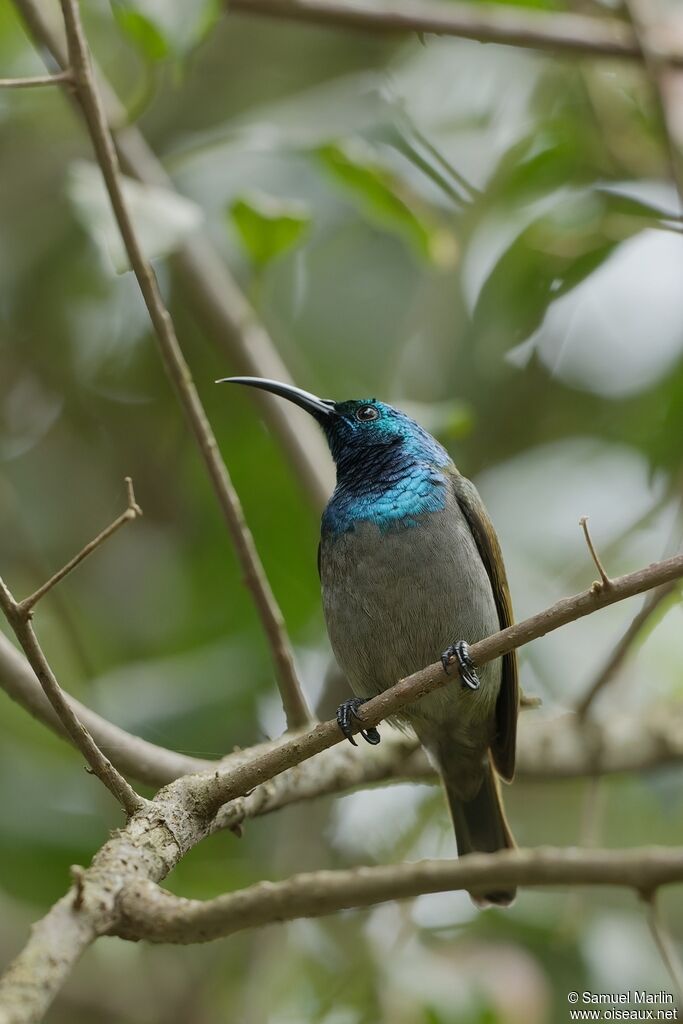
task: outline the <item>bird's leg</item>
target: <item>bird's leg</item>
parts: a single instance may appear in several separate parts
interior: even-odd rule
[[[480,686],[480,681],[469,653],[469,646],[465,641],[459,640],[444,651],[441,657],[442,664],[445,672],[449,675],[449,663],[454,659],[457,663],[461,680],[466,686],[472,690],[477,690]]]
[[[360,720],[357,713],[358,709],[362,704],[366,703],[369,698],[359,698],[358,697],[348,699],[338,706],[336,716],[341,732],[354,746],[358,746],[351,730],[352,719]],[[380,743],[380,736],[378,731],[375,727],[361,728],[360,733],[364,740],[372,745],[376,745]]]

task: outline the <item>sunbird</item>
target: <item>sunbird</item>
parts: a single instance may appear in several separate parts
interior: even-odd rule
[[[321,399],[293,385],[256,377],[231,377],[220,381],[256,387],[282,397],[309,412],[322,427],[337,471],[336,487],[322,516],[318,563],[325,620],[332,649],[356,696],[340,705],[336,717],[345,736],[355,744],[350,727],[362,703],[414,672],[441,659],[446,671],[453,661],[459,670],[459,683],[442,687],[403,709],[396,724],[411,727],[443,778],[460,855],[515,847],[503,808],[498,777],[511,781],[514,773],[518,706],[518,671],[515,651],[474,670],[467,646],[512,624],[511,600],[501,549],[489,515],[474,485],[460,474],[445,448],[404,412],[373,398],[338,402]],[[505,888],[469,894],[478,906],[511,904],[516,890]],[[363,738],[372,745],[381,741],[376,728],[360,729]]]

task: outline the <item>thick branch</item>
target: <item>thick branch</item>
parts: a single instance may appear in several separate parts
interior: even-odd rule
[[[609,588],[590,589],[572,597],[562,599],[550,608],[472,645],[470,651],[473,662],[479,666],[574,620],[612,604],[683,576],[683,554],[613,580]],[[215,814],[223,803],[242,795],[258,785],[343,740],[335,720],[317,725],[312,731],[284,742],[262,756],[227,773],[217,771],[214,775],[197,777],[193,787],[197,799],[202,801],[207,814]],[[444,674],[442,664],[438,662],[408,677],[364,704],[354,725],[355,731],[377,724],[384,718],[394,715],[404,707],[443,685],[454,685],[453,680]]]
[[[435,0],[401,0],[400,4],[365,0],[231,0],[227,10],[250,15],[263,15],[294,21],[301,21],[341,28],[391,34],[416,32],[452,36],[490,43],[499,43],[569,55],[595,57],[616,57],[634,60],[641,59],[640,48],[629,25],[614,18],[599,18],[579,15],[526,10],[495,3],[474,5],[453,0],[442,2]],[[665,62],[677,66],[683,65],[683,53],[663,39],[656,42]]]
[[[282,882],[262,882],[241,891],[204,902],[176,897],[148,881],[135,882],[123,889],[119,904],[123,918],[115,931],[124,937],[158,942],[187,943],[208,941],[248,928],[304,917],[317,917],[346,909],[366,907],[390,900],[411,898],[425,893],[483,889],[487,887],[592,885],[628,887],[647,894],[663,885],[683,882],[683,848],[652,847],[626,851],[541,848],[472,855],[455,861],[431,861],[296,875]]]
[[[247,586],[251,590],[258,613],[263,625],[274,662],[284,709],[290,728],[310,722],[311,716],[297,678],[292,653],[281,612],[269,584],[226,467],[219,453],[215,438],[176,336],[170,315],[164,304],[155,274],[143,252],[123,194],[117,157],[92,72],[87,44],[82,28],[76,0],[61,0],[70,60],[90,136],[122,238],[151,319],[165,368],[174,386],[189,427],[203,459],[238,556]]]
[[[74,907],[74,893],[69,893],[58,901],[40,921],[33,925],[29,941],[0,980],[0,1024],[30,1024],[42,1020],[45,1011],[59,991],[85,949],[94,941],[98,933],[94,918]]]
[[[179,276],[199,316],[217,348],[237,372],[291,382],[291,376],[267,332],[236,283],[224,261],[206,234],[196,233],[179,250],[173,261]],[[286,453],[304,489],[316,507],[324,507],[333,485],[332,469],[322,436],[311,418],[291,405],[260,391],[253,391],[251,396]],[[126,124],[126,111],[103,75],[97,71],[100,93],[109,125],[118,127],[115,143],[124,172],[147,185],[174,189],[173,183],[137,128]],[[43,6],[32,0],[13,0],[41,54],[47,52],[60,69],[67,69],[69,64],[66,48],[59,33],[50,26]]]

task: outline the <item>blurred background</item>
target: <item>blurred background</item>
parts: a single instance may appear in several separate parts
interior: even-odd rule
[[[501,46],[435,37],[396,39],[219,12],[217,0],[83,0],[86,27],[97,58],[184,197],[138,187],[131,202],[290,632],[307,694],[328,715],[339,696],[323,686],[329,660],[315,565],[319,514],[248,395],[216,388],[211,382],[235,369],[197,324],[167,255],[199,227],[209,233],[268,329],[297,383],[326,397],[378,397],[404,408],[437,435],[480,489],[501,537],[518,619],[590,584],[595,575],[577,520],[584,514],[610,574],[631,571],[679,547],[683,446],[683,237],[660,114],[650,82],[637,62],[558,58]],[[58,89],[0,91],[0,570],[16,594],[25,596],[125,507],[123,476],[131,474],[145,518],[120,533],[42,603],[35,621],[51,663],[68,691],[121,726],[163,745],[208,758],[277,734],[284,728],[269,655],[214,498],[160,363],[136,282],[126,268],[83,127]],[[566,1019],[567,990],[671,989],[635,896],[617,891],[526,892],[510,911],[478,914],[462,892],[246,933],[204,947],[170,948],[101,939],[86,955],[47,1018],[52,1022],[303,1024],[549,1024]],[[166,884],[177,893],[201,898],[300,870],[453,855],[454,845],[442,795],[436,786],[400,784],[291,808],[206,842],[187,856]],[[0,693],[0,963],[21,947],[29,924],[66,890],[70,863],[85,864],[119,819],[108,794],[81,769],[79,756]],[[680,770],[671,768],[601,781],[518,782],[504,794],[520,845],[683,843]],[[640,605],[636,598],[555,632],[521,651],[522,686],[544,700],[539,716],[569,709],[585,691]],[[683,697],[681,605],[674,597],[662,605],[593,713],[638,712]],[[0,0],[0,74],[36,75],[44,71],[9,0]],[[612,2],[529,0],[529,7],[614,15]],[[683,942],[683,898],[675,888],[662,901],[678,943]]]

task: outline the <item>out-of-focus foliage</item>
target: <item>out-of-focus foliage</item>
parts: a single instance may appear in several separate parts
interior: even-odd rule
[[[184,202],[137,188],[136,217],[156,258],[169,251],[201,221],[246,289],[300,385],[337,398],[373,394],[406,408],[442,438],[463,471],[476,479],[501,536],[518,617],[590,583],[594,575],[577,522],[585,513],[610,572],[633,570],[678,543],[683,429],[683,244],[651,87],[635,64],[566,60],[454,39],[396,40],[237,16],[219,19],[217,3],[85,2],[88,32],[102,65],[179,188]],[[159,360],[134,280],[122,268],[82,127],[59,91],[0,92],[0,569],[18,595],[26,594],[124,507],[123,476],[131,474],[146,517],[120,534],[46,599],[35,618],[58,677],[71,692],[118,723],[157,742],[210,757],[282,729],[270,660],[214,499]],[[669,988],[636,900],[628,894],[523,892],[511,912],[476,914],[464,894],[426,896],[408,904],[268,929],[204,947],[176,950],[101,941],[87,955],[49,1019],[56,1022],[236,1021],[309,1024],[552,1024],[565,1018],[568,989]],[[309,507],[277,443],[262,427],[248,396],[215,388],[211,382],[234,371],[198,327],[170,263],[158,257],[157,272],[289,628],[307,691],[329,715],[338,695],[321,689],[327,658],[315,563],[319,510]],[[0,959],[5,962],[21,945],[28,925],[67,885],[69,863],[85,863],[118,819],[107,795],[81,769],[76,755],[0,694]],[[200,898],[299,870],[454,853],[443,800],[434,788],[403,785],[323,801],[248,824],[243,839],[219,835],[192,852],[168,881],[173,890]],[[680,773],[662,770],[647,777],[606,780],[597,835],[582,833],[587,784],[517,784],[505,794],[520,844],[683,842]],[[522,652],[523,687],[544,697],[545,713],[569,706],[589,683],[638,605],[632,601],[552,634]],[[681,698],[681,608],[671,603],[596,709],[603,716]],[[1,74],[36,74],[41,68],[8,3],[0,7]],[[681,941],[681,898],[672,890],[663,903]],[[536,0],[531,6],[564,10],[561,0]]]

